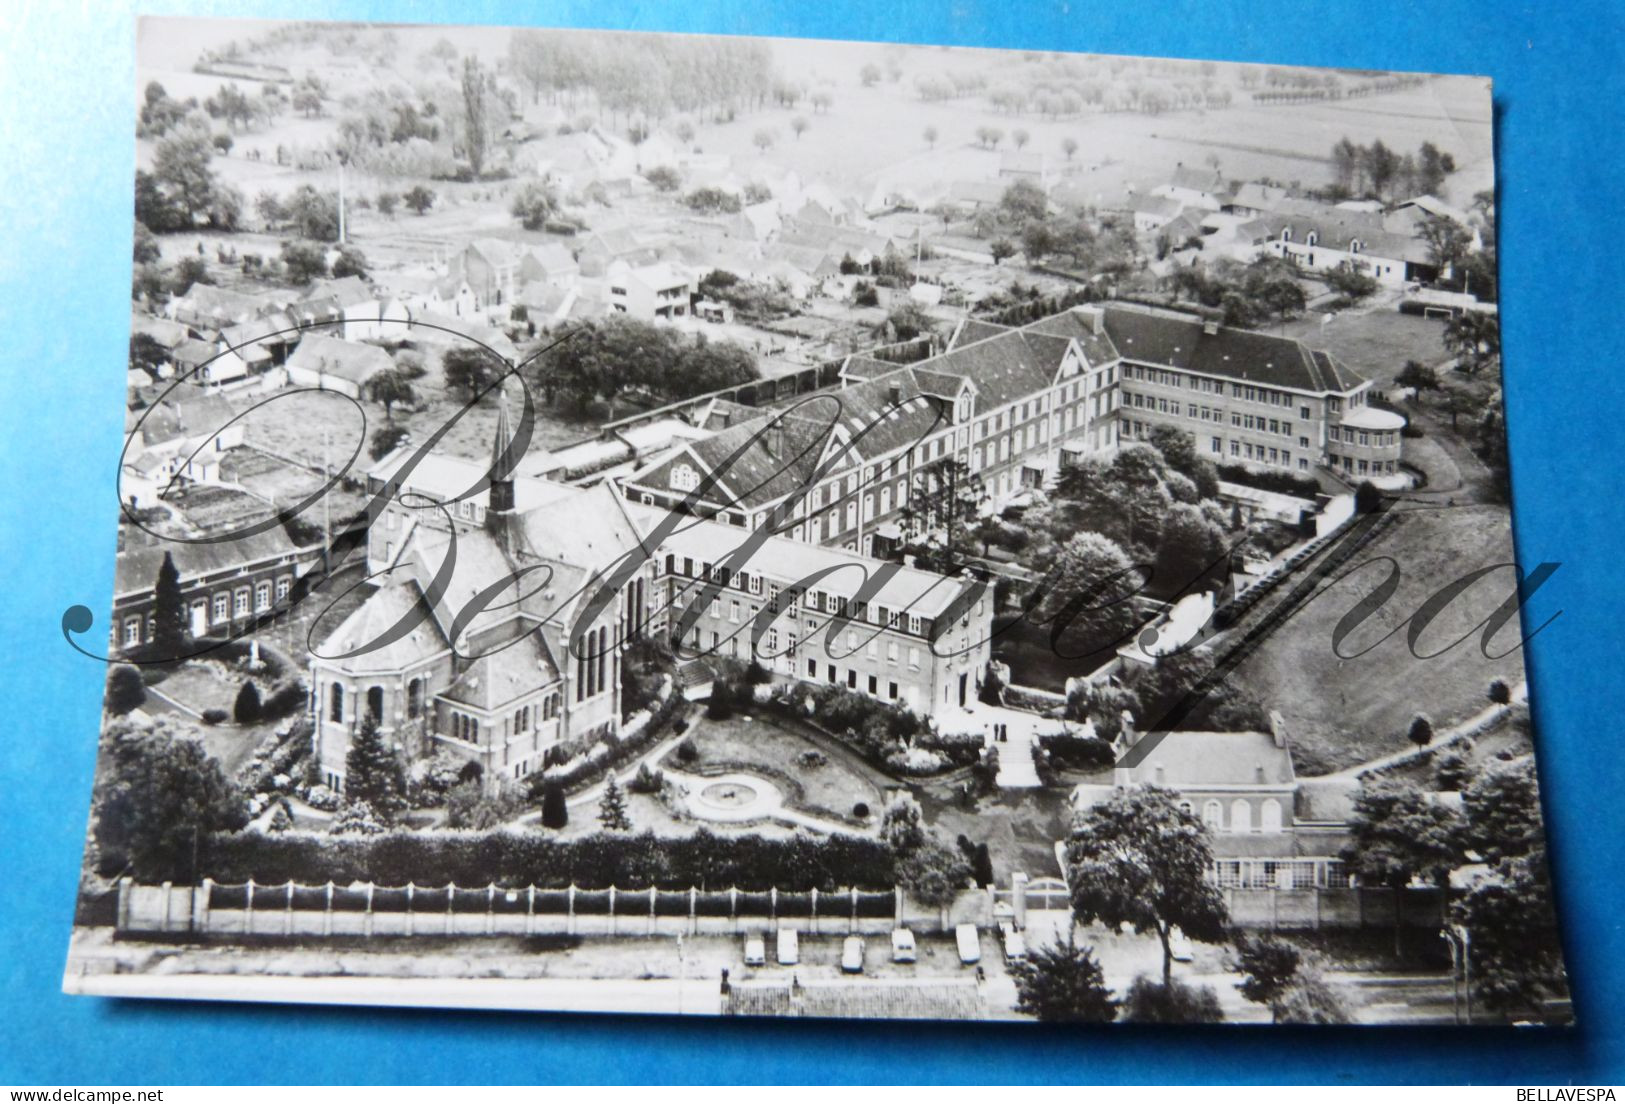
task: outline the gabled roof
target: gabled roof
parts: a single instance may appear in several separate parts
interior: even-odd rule
[[[1128,203],[1128,209],[1137,214],[1146,214],[1156,216],[1164,216],[1171,219],[1181,211],[1182,205],[1179,201],[1171,198],[1151,195],[1133,196]]]
[[[376,346],[352,342],[323,334],[306,334],[288,359],[286,366],[338,377],[360,385],[379,372],[393,367],[393,362],[388,353]]]
[[[376,301],[377,296],[359,277],[352,275],[337,279],[319,279],[312,282],[301,301],[332,301],[345,308]]]
[[[200,394],[195,388],[178,387],[167,394],[163,401],[131,416],[129,429],[134,432],[138,420],[143,443],[149,447],[177,439],[199,436],[216,432],[236,417],[236,413],[226,399],[216,394]]]
[[[1170,186],[1183,189],[1208,192],[1216,194],[1224,190],[1225,182],[1220,170],[1182,166],[1176,168],[1170,179]]]
[[[1116,768],[1134,770],[1136,781],[1178,788],[1224,785],[1290,785],[1296,780],[1289,748],[1278,746],[1273,735],[1255,731],[1225,732],[1177,731],[1145,733],[1116,763]]]
[[[379,672],[401,670],[445,652],[449,644],[426,604],[417,583],[409,578],[392,578],[355,609],[324,641],[319,653],[331,656],[355,650],[381,638],[409,614],[417,613],[417,624],[400,638],[356,656],[335,661],[346,670],[353,672]]]
[[[208,317],[220,324],[248,321],[277,309],[277,304],[264,297],[247,294],[208,284],[195,283],[171,303],[175,311],[184,310],[196,315]]]
[[[1253,182],[1247,182],[1240,185],[1227,202],[1231,205],[1261,211],[1272,211],[1279,202],[1287,196],[1287,192],[1284,188]]]

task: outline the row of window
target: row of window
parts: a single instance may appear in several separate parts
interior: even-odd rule
[[[1135,365],[1125,365],[1124,378],[1174,388],[1182,387],[1223,397],[1227,392],[1232,399],[1288,408],[1301,403],[1300,397],[1284,391],[1247,384],[1222,381],[1198,375]],[[1310,419],[1313,411],[1308,405],[1298,405],[1299,418]]]
[[[1376,474],[1394,474],[1397,469],[1396,460],[1379,461],[1328,453],[1328,461],[1331,467],[1341,469],[1344,473],[1361,475]]]
[[[1358,445],[1364,447],[1393,447],[1399,443],[1399,435],[1397,431],[1371,431],[1349,427],[1333,427],[1328,428],[1328,434],[1331,441]]]
[[[202,635],[209,627],[229,624],[232,619],[270,611],[274,604],[286,599],[291,589],[292,576],[283,576],[274,582],[263,580],[252,586],[244,585],[232,591],[216,592],[211,599],[198,598],[191,601],[189,630],[195,635]],[[129,614],[122,621],[122,639],[124,646],[131,647],[153,642],[156,631],[156,617],[150,613],[145,616]]]

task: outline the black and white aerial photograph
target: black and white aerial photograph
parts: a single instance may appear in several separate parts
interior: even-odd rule
[[[1526,601],[1550,568],[1515,567],[1498,307],[1495,145],[1490,81],[1481,77],[1070,53],[580,30],[143,17],[137,23],[129,342],[112,607],[62,619],[71,644],[107,668],[93,795],[63,988],[95,996],[724,1016],[1130,1023],[1561,1025],[1573,1020],[1548,861],[1525,665]]]

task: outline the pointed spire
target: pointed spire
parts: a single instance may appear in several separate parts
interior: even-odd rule
[[[508,455],[512,437],[506,391],[503,387],[499,392],[498,416],[493,440],[490,476],[491,481],[488,509],[488,513],[505,513],[511,511],[514,505],[514,490],[512,474],[516,459]]]

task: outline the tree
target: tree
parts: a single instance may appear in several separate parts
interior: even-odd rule
[[[1092,947],[1077,945],[1070,929],[1066,942],[1030,951],[1028,959],[1012,967],[1018,997],[1015,1009],[1047,1023],[1108,1023],[1116,1018],[1116,1006],[1105,983],[1102,967],[1094,956]]]
[[[171,197],[190,225],[207,212],[215,197],[216,180],[209,166],[215,151],[207,127],[186,125],[177,128],[157,144],[153,156],[152,179],[165,195]]]
[[[1064,154],[1068,162],[1072,161],[1079,147],[1078,142],[1070,136],[1062,140],[1061,146]]]
[[[256,685],[252,680],[245,680],[238,692],[234,703],[233,716],[237,724],[253,724],[262,718],[262,703],[260,694]]]
[[[1143,974],[1135,978],[1122,1002],[1123,1019],[1135,1023],[1196,1024],[1223,1022],[1224,1016],[1217,995],[1211,987],[1190,985],[1171,978],[1165,973],[1164,980],[1159,984]]]
[[[1323,275],[1328,288],[1350,302],[1358,302],[1374,294],[1380,286],[1375,278],[1357,269],[1348,262],[1344,263],[1326,271]]]
[[[681,185],[681,178],[677,170],[669,166],[662,165],[651,168],[645,174],[646,179],[660,192],[665,193],[675,192]]]
[[[1407,731],[1407,738],[1418,747],[1426,747],[1431,741],[1434,734],[1434,729],[1430,718],[1424,713],[1418,713],[1413,718]]]
[[[790,126],[798,141],[801,136],[810,126],[808,119],[804,116],[797,115],[791,121]]]
[[[1537,780],[1532,759],[1509,762],[1492,761],[1479,778],[1461,794],[1464,819],[1463,842],[1491,864],[1528,855],[1544,848],[1544,835]]]
[[[1245,1000],[1272,1007],[1296,977],[1303,956],[1296,945],[1271,935],[1261,935],[1256,937],[1241,936],[1237,941],[1236,970],[1244,976],[1239,989]]]
[[[290,240],[282,243],[281,258],[289,281],[298,285],[307,284],[316,279],[327,276],[328,268],[325,250],[316,243]]]
[[[1141,619],[1130,600],[1141,588],[1141,574],[1116,543],[1096,532],[1077,532],[1059,546],[1034,544],[1024,560],[1041,565],[1046,574],[1034,596],[1039,622],[1049,624],[1052,642],[1067,645],[1067,658],[1082,658],[1114,649],[1138,629]]]
[[[416,215],[423,216],[434,204],[436,197],[434,192],[428,188],[420,184],[407,191],[403,197],[404,202]]]
[[[160,659],[170,660],[183,658],[190,635],[190,626],[178,570],[170,552],[166,550],[155,581],[153,614],[154,622],[152,645],[153,654]]]
[[[879,83],[882,78],[882,71],[879,66],[873,63],[866,63],[861,67],[859,76],[861,84],[866,88],[871,87]]]
[[[1354,1022],[1353,1011],[1341,988],[1330,983],[1317,966],[1305,964],[1294,976],[1270,1005],[1274,1022],[1281,1024],[1345,1024]]]
[[[1107,801],[1080,815],[1074,823],[1066,848],[1073,914],[1081,924],[1100,923],[1112,929],[1128,923],[1139,935],[1154,931],[1162,944],[1164,985],[1171,981],[1172,960],[1171,933],[1176,926],[1190,939],[1213,943],[1223,941],[1228,916],[1222,896],[1206,877],[1213,858],[1208,827],[1192,813],[1178,806],[1174,792],[1153,786],[1117,789]]]
[[[1452,389],[1444,391],[1443,404],[1444,412],[1450,415],[1452,431],[1458,429],[1459,418],[1464,415],[1471,417],[1476,415],[1480,409],[1478,400],[1466,391]]]
[[[381,817],[389,820],[401,806],[404,782],[394,751],[388,746],[379,730],[379,719],[367,710],[353,734],[346,758],[345,795],[349,800],[369,804]]]
[[[1380,507],[1382,500],[1381,490],[1369,480],[1362,480],[1356,487],[1354,504],[1357,513],[1364,514],[1372,513]]]
[[[912,530],[926,532],[943,529],[946,537],[944,546],[945,574],[955,574],[954,560],[961,527],[975,520],[987,495],[986,489],[980,478],[966,463],[951,455],[921,468],[914,478],[902,516],[907,526]]]
[[[1048,213],[1048,200],[1042,189],[1029,180],[1021,179],[1009,185],[1002,194],[999,206],[1000,216],[1012,225],[1021,226],[1030,221],[1042,221]]]
[[[928,144],[929,148],[933,149],[939,137],[939,132],[936,126],[929,125],[924,129],[923,136]]]
[[[375,430],[370,441],[369,454],[373,460],[380,460],[409,439],[410,435],[405,426],[385,425]]]
[[[1199,455],[1195,436],[1192,432],[1167,424],[1156,424],[1152,429],[1147,441],[1162,457],[1171,470],[1185,476],[1194,483],[1201,499],[1216,499],[1219,492],[1219,482],[1217,470],[1213,462]]]
[[[477,58],[469,55],[464,61],[461,83],[463,103],[463,145],[474,176],[479,177],[483,171],[489,137],[489,126],[487,96],[487,80]]]
[[[1413,389],[1419,403],[1423,392],[1440,390],[1441,384],[1436,370],[1416,360],[1412,359],[1406,361],[1400,372],[1394,377],[1397,386]]]
[[[1511,689],[1504,680],[1498,678],[1491,681],[1488,688],[1487,694],[1489,701],[1495,704],[1504,706],[1510,704],[1512,699]]]
[[[390,369],[377,373],[365,382],[364,387],[368,398],[383,405],[386,413],[386,421],[392,421],[392,406],[397,403],[413,403],[416,399],[416,393],[404,372],[398,369]]]
[[[368,278],[367,262],[363,253],[356,247],[346,244],[339,247],[331,268],[332,277],[340,279],[353,276],[364,281]]]
[[[393,217],[400,199],[397,194],[390,192],[382,192],[376,197],[375,204],[379,213],[387,217]]]
[[[551,779],[544,782],[542,788],[542,806],[541,823],[545,827],[557,830],[566,827],[568,820],[568,810],[562,785],[556,781]]]
[[[530,181],[516,194],[511,205],[511,212],[527,230],[542,230],[559,210],[558,196],[551,186],[539,181]]]
[[[1471,233],[1467,229],[1451,219],[1429,213],[1417,226],[1415,234],[1424,244],[1428,253],[1430,262],[1442,277],[1454,269],[1471,251],[1472,243]]]
[[[599,806],[598,819],[605,831],[630,831],[632,826],[627,809],[624,795],[612,772],[608,778]]]
[[[129,664],[113,664],[109,671],[104,699],[105,709],[111,714],[120,715],[130,712],[144,704],[146,700],[145,684],[139,669]]]
[[[134,230],[132,260],[136,265],[151,264],[160,261],[162,254],[158,241],[150,229],[144,223],[137,221]]]
[[[927,833],[921,808],[917,800],[909,793],[901,791],[888,802],[883,812],[878,838],[896,854],[905,854],[923,846],[927,839]]]
[[[101,788],[93,818],[101,872],[110,876],[127,871],[143,881],[192,880],[198,873],[191,861],[200,834],[241,829],[248,821],[245,803],[217,761],[208,755],[194,731],[174,731],[165,723],[142,727],[125,719],[109,728],[104,762],[112,763],[109,779]]]
[[[1474,995],[1489,1009],[1502,1012],[1535,1009],[1543,998],[1566,993],[1562,952],[1553,904],[1546,853],[1543,846],[1523,855],[1500,862],[1451,906],[1450,919],[1471,933],[1470,962]]]
[[[999,265],[1002,261],[1015,255],[1018,251],[1016,246],[1007,238],[1000,237],[994,240],[990,245],[989,250],[995,266]]]
[[[462,390],[470,401],[486,391],[497,378],[498,365],[490,354],[481,349],[460,347],[446,351],[442,360],[444,377],[449,387]]]
[[[775,144],[775,136],[772,130],[767,128],[761,128],[754,132],[752,141],[759,151],[764,153]]]
[[[284,207],[284,213],[287,221],[300,237],[318,242],[336,242],[339,235],[339,215],[337,194],[320,192],[310,185],[301,185],[289,197]]]
[[[1013,131],[1011,136],[1014,144],[1018,150],[1023,149],[1030,139],[1030,134],[1024,129],[1017,128]]]
[[[1471,374],[1475,373],[1489,360],[1500,353],[1498,321],[1496,316],[1483,311],[1467,310],[1455,316],[1447,323],[1442,336],[1444,347],[1453,354],[1468,361],[1465,370]]]
[[[1348,822],[1350,839],[1339,855],[1364,884],[1386,886],[1395,892],[1396,907],[1395,946],[1397,954],[1402,931],[1401,901],[1404,888],[1419,877],[1441,886],[1446,884],[1450,870],[1460,864],[1459,819],[1449,808],[1431,803],[1414,784],[1379,783],[1362,787],[1356,795]]]

